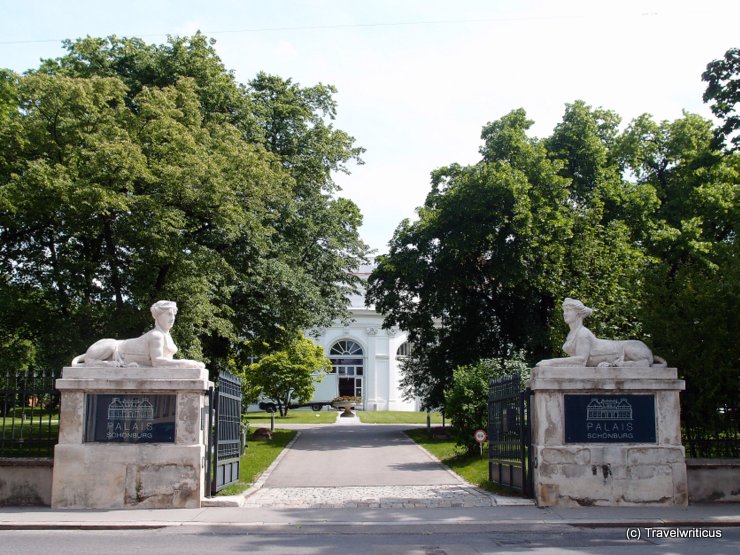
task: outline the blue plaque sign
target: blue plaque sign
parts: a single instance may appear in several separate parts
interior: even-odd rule
[[[656,443],[655,395],[566,395],[564,401],[565,423],[565,443]]]
[[[158,442],[175,443],[176,395],[121,394],[88,394],[86,400],[85,442],[150,443]]]

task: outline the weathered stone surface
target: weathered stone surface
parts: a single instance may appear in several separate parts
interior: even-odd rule
[[[562,395],[544,392],[534,397],[534,401],[535,405],[533,413],[535,424],[533,428],[533,443],[539,445],[562,445],[564,441],[563,410]]]
[[[207,399],[205,395],[210,385],[207,370],[195,368],[148,368],[74,367],[64,369],[63,376],[57,383],[61,391],[60,438],[55,450],[51,503],[53,508],[198,508],[204,493],[205,432],[208,428],[201,420]],[[84,442],[85,414],[85,400],[88,393],[121,393],[127,395],[164,393],[177,394],[175,443],[157,443],[135,444],[96,442]]]
[[[679,396],[670,391],[661,391],[656,394],[656,403],[658,409],[656,413],[657,423],[659,435],[657,439],[659,444],[664,444],[680,446],[682,444],[681,435],[680,408],[680,401]]]
[[[194,507],[200,507],[201,491],[197,465],[193,466],[181,462],[177,464],[173,463],[137,465],[126,465],[124,504],[128,506],[134,505],[143,508],[160,508],[166,506],[175,508]]]
[[[177,398],[177,418],[176,441],[177,445],[190,445],[199,443],[201,440],[201,418],[202,394],[194,393],[181,392]]]
[[[85,394],[80,391],[74,391],[61,395],[60,406],[60,415],[59,419],[60,423],[58,443],[69,444],[79,444],[83,442],[84,426],[84,418]]]
[[[692,502],[740,502],[740,459],[688,459],[686,463],[688,496]]]
[[[585,448],[576,447],[569,449],[542,449],[541,454],[541,460],[545,463],[570,463],[583,465],[590,464],[591,460],[591,454],[590,450]]]
[[[674,504],[674,498],[675,494],[672,473],[670,467],[662,466],[650,466],[644,465],[628,469],[628,479],[621,483],[625,503],[644,504],[648,499],[650,504]]]
[[[201,458],[206,454],[203,446],[148,445],[84,444],[80,445],[58,445],[55,451],[54,481],[52,491],[52,507],[57,508],[199,508],[202,494]]]
[[[25,459],[5,459],[0,464],[0,506],[50,506],[52,481],[52,465],[49,459]]]
[[[196,368],[148,367],[99,367],[76,366],[72,367],[64,367],[62,375],[64,379],[103,380],[113,379],[117,381],[136,380],[197,380],[208,379],[208,370]]]
[[[572,379],[576,377],[587,379],[609,380],[615,377],[615,367],[580,367],[576,366],[566,367],[543,366],[537,368],[537,376],[541,379]],[[677,379],[677,368],[659,367],[642,368],[636,367],[624,367],[618,369],[618,375],[621,380],[643,379]]]
[[[641,464],[627,467],[627,478],[630,480],[653,480],[662,477],[672,477],[672,470],[670,466],[662,464],[657,465]]]
[[[683,447],[666,446],[664,447],[632,447],[627,449],[627,466],[642,465],[647,465],[679,463],[684,462],[684,451]]]
[[[688,498],[684,452],[680,439],[680,413],[679,392],[685,388],[684,381],[676,379],[676,369],[652,367],[601,368],[543,366],[533,369],[530,386],[534,392],[533,451],[537,461],[534,471],[534,487],[538,506],[549,506],[678,505],[686,505]],[[626,394],[652,394],[655,398],[656,443],[565,443],[564,396],[570,394],[614,395],[622,392]]]

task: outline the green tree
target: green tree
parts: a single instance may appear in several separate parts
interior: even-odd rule
[[[34,287],[48,320],[63,320],[46,326],[42,346],[48,349],[46,362],[58,364],[97,335],[128,335],[138,333],[150,325],[147,307],[156,298],[176,298],[181,304],[180,320],[174,331],[187,356],[203,356],[199,337],[214,334],[233,339],[237,331],[226,315],[230,278],[239,269],[230,264],[236,237],[242,232],[258,238],[269,235],[267,205],[284,196],[268,156],[244,142],[226,126],[203,126],[191,80],[185,79],[166,89],[145,89],[135,98],[141,110],[134,115],[122,102],[126,86],[116,78],[69,78],[39,74],[22,78],[18,88],[22,109],[17,115],[19,132],[9,138],[15,148],[12,172],[0,190],[0,214],[3,270],[13,284]],[[49,329],[52,325],[69,336],[68,343]]]
[[[729,141],[736,152],[740,146],[740,135],[736,134],[740,127],[740,115],[737,107],[740,100],[740,49],[732,48],[727,51],[722,59],[714,60],[708,64],[706,70],[702,75],[702,80],[708,83],[703,99],[705,103],[709,103],[713,114],[723,122],[719,130],[719,135],[723,141]]]
[[[263,396],[276,402],[281,416],[286,416],[292,399],[299,399],[302,403],[310,400],[315,390],[315,384],[322,379],[331,369],[331,364],[320,346],[315,345],[311,340],[298,333],[281,349],[263,357],[259,361],[248,366],[242,376],[243,381],[251,387],[259,388]]]
[[[281,186],[288,194],[284,201],[268,206],[274,215],[269,225],[273,232],[255,249],[255,238],[247,237],[240,256],[249,255],[247,277],[233,293],[235,318],[246,324],[245,338],[265,337],[276,341],[275,330],[325,326],[338,317],[346,317],[346,293],[355,289],[360,281],[350,273],[363,259],[368,248],[359,238],[358,229],[362,222],[360,211],[352,201],[336,196],[338,190],[331,175],[336,172],[348,172],[348,163],[361,163],[362,148],[354,146],[354,138],[332,126],[337,110],[334,87],[321,84],[305,88],[289,79],[260,73],[246,85],[238,84],[222,64],[214,49],[215,41],[197,33],[191,37],[170,37],[165,45],[149,45],[137,38],[89,38],[64,42],[69,54],[56,60],[46,60],[38,71],[73,76],[118,76],[128,87],[126,101],[134,111],[139,110],[135,95],[144,88],[173,86],[182,76],[193,79],[203,122],[234,125],[248,144],[258,145],[275,156],[275,161],[289,177],[283,176]],[[213,350],[222,351],[225,344],[217,339],[210,345]]]
[[[485,358],[505,358],[520,350],[533,362],[559,352],[564,333],[559,304],[565,296],[578,296],[613,317],[605,319],[611,336],[629,336],[640,326],[636,319],[642,289],[633,287],[645,265],[645,257],[634,239],[627,217],[643,218],[651,197],[622,181],[618,162],[609,150],[616,139],[617,116],[607,111],[593,110],[580,101],[566,108],[566,115],[551,138],[543,142],[526,134],[532,123],[521,109],[483,127],[482,161],[469,167],[454,165],[433,172],[432,187],[416,222],[402,221],[392,239],[389,254],[378,259],[378,266],[369,279],[368,300],[387,315],[385,325],[396,325],[408,331],[415,348],[404,369],[403,385],[407,393],[420,395],[428,407],[440,406],[443,390],[451,384],[452,369]]]
[[[450,166],[433,172],[432,188],[416,222],[403,221],[396,230],[388,256],[381,257],[370,279],[367,299],[388,315],[385,324],[406,328],[416,348],[404,366],[403,383],[407,395],[419,395],[430,408],[443,404],[442,391],[452,385],[454,367],[472,364],[482,358],[504,358],[521,349],[530,363],[549,356],[559,356],[566,329],[558,307],[564,296],[577,297],[598,310],[600,317],[590,325],[602,338],[643,338],[685,376],[689,387],[685,397],[690,416],[705,423],[717,417],[719,407],[734,406],[737,390],[738,279],[737,210],[739,154],[718,149],[711,122],[690,113],[673,122],[655,123],[649,115],[640,116],[620,134],[617,115],[576,102],[570,105],[551,136],[541,141],[525,135],[530,123],[521,109],[483,128],[482,161],[470,167]]]
[[[484,359],[472,364],[457,367],[453,371],[452,384],[444,391],[445,403],[445,415],[450,418],[453,430],[453,435],[458,445],[472,452],[477,446],[473,436],[474,432],[478,429],[488,430],[488,397],[491,380],[507,375],[519,374],[522,384],[526,384],[529,378],[529,368],[520,355],[516,355],[503,361],[494,359]]]
[[[684,401],[684,414],[710,428],[718,417],[717,407],[735,406],[738,395],[737,371],[740,352],[736,339],[740,331],[738,320],[740,276],[738,272],[738,190],[740,183],[740,155],[736,152],[721,152],[715,144],[711,121],[686,113],[683,118],[672,122],[657,123],[647,116],[640,117],[625,131],[621,153],[626,168],[637,176],[639,183],[653,188],[661,202],[653,217],[652,231],[645,244],[655,261],[644,282],[646,303],[641,318],[657,352],[678,368],[687,385]]]
[[[207,359],[214,369],[245,362],[249,345],[277,344],[294,330],[325,324],[347,314],[345,293],[355,287],[356,279],[348,273],[363,260],[366,248],[357,234],[362,218],[354,202],[337,197],[331,174],[360,159],[352,138],[330,125],[336,109],[331,87],[321,86],[305,89],[280,78],[257,77],[276,89],[287,83],[293,94],[281,96],[283,135],[293,143],[290,153],[269,148],[272,126],[264,114],[271,111],[265,83],[254,90],[237,83],[216,55],[212,42],[200,34],[187,38],[170,38],[166,45],[148,45],[139,39],[93,38],[64,42],[69,53],[21,77],[5,70],[0,77],[0,139],[5,147],[0,155],[0,264],[3,274],[3,308],[21,317],[14,327],[37,347],[38,363],[59,366],[99,336],[131,336],[149,327],[148,305],[165,297],[179,302],[180,312],[173,334],[186,357]]]

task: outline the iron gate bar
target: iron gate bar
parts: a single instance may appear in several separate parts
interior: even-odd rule
[[[521,435],[522,449],[522,459],[525,470],[523,495],[527,497],[534,497],[533,476],[533,461],[532,436],[533,419],[532,414],[533,408],[532,403],[533,391],[528,387],[521,392],[521,410],[522,418],[526,420],[526,425]]]
[[[521,381],[519,373],[491,380],[489,394],[489,480],[520,491],[524,496],[532,496],[531,434],[530,429],[531,415],[530,390],[521,391]]]
[[[242,398],[241,383],[239,379],[228,372],[220,371],[212,411],[215,416],[213,428],[214,440],[209,442],[209,449],[213,450],[213,464],[211,476],[211,486],[210,490],[212,495],[229,485],[238,481],[239,477],[241,449],[241,414]]]
[[[214,438],[215,416],[214,408],[215,400],[215,389],[212,385],[207,392],[208,407],[207,408],[207,438],[206,461],[206,494],[209,498],[213,495],[212,488],[213,465],[214,461]]]

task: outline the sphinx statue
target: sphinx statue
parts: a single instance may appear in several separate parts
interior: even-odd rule
[[[563,303],[563,318],[569,326],[570,330],[562,349],[570,356],[559,358],[547,359],[539,361],[536,366],[631,367],[667,367],[666,361],[660,357],[654,355],[646,344],[638,340],[613,340],[599,339],[583,324],[583,320],[592,314],[593,310],[576,299],[566,298]]]
[[[161,300],[152,305],[150,310],[155,322],[154,328],[137,338],[120,340],[112,339],[101,339],[89,347],[85,353],[74,358],[70,365],[96,367],[104,366],[123,367],[148,367],[205,368],[205,364],[199,361],[184,359],[174,359],[173,356],[178,350],[170,334],[177,312],[176,302]]]

